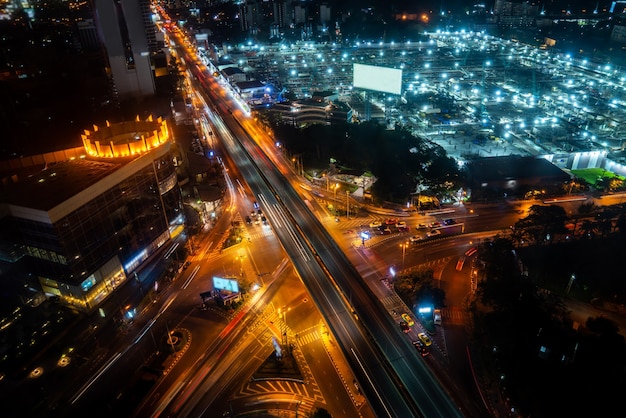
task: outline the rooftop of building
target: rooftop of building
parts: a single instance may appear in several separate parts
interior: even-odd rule
[[[83,139],[83,146],[28,156],[0,162],[0,203],[37,210],[48,211],[107,177],[138,157],[168,141],[169,135],[166,123],[159,117],[155,122],[150,115],[145,121],[139,119],[112,124],[108,122],[102,127],[94,125],[93,131],[84,130]]]
[[[243,70],[242,70],[238,67],[226,67],[228,68],[224,68],[221,72],[228,76],[229,76],[237,74],[244,74]]]
[[[44,162],[33,161],[32,165],[11,168],[4,166],[0,174],[2,181],[0,188],[0,202],[7,204],[46,211],[51,209],[119,169],[123,164],[121,160],[109,161],[102,161],[85,156],[76,158],[72,157],[64,161],[49,164]]]
[[[243,91],[243,90],[250,89],[255,89],[264,88],[265,84],[262,82],[258,80],[251,80],[247,81],[243,81],[235,83],[238,88]]]
[[[475,180],[482,181],[500,181],[513,179],[518,180],[527,178],[538,177],[546,178],[563,177],[564,181],[570,178],[568,174],[545,159],[531,156],[514,156],[504,156],[481,158],[473,160],[468,164],[468,168]]]

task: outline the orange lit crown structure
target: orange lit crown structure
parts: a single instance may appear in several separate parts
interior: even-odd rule
[[[150,116],[145,121],[141,121],[138,116],[135,120],[123,122],[111,125],[107,120],[106,127],[100,128],[94,124],[94,131],[85,130],[81,136],[83,141],[85,151],[91,156],[103,158],[114,158],[136,156],[158,147],[169,140],[169,132],[166,121],[159,117],[156,121]]]

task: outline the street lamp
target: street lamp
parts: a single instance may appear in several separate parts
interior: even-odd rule
[[[284,326],[283,336],[284,338],[284,343],[285,347],[288,347],[288,339],[287,332],[288,328],[286,319],[287,313],[291,308],[282,307],[284,308],[280,308],[278,309],[279,317],[282,317],[283,322]],[[289,350],[286,351],[289,352]]]
[[[404,269],[405,259],[406,249],[408,248],[409,244],[408,242],[403,242],[405,243],[400,244],[400,246],[402,249],[402,265]]]
[[[339,185],[340,184],[336,183],[333,188],[334,190],[334,197],[336,200],[337,192],[338,187],[339,189]]]
[[[246,256],[242,254],[238,254],[235,259],[240,261],[240,276],[244,277],[243,276],[244,274],[243,267],[243,261]]]
[[[346,190],[346,219],[349,219],[349,190]]]

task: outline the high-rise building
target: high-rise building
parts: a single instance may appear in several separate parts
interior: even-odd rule
[[[95,0],[95,15],[101,37],[106,49],[110,74],[113,80],[117,97],[121,101],[132,99],[140,99],[155,95],[155,85],[151,59],[151,53],[156,52],[157,45],[156,36],[156,28],[151,18],[152,14],[149,0]]]
[[[77,311],[92,312],[143,263],[169,240],[184,230],[184,219],[181,194],[170,149],[172,143],[167,122],[150,118],[144,121],[137,120],[94,128],[83,135],[83,147],[65,150],[0,162],[1,182],[0,186],[1,260],[23,272],[23,277],[36,278],[29,285],[38,282],[45,295],[58,297],[59,302]]]
[[[95,23],[93,19],[87,18],[77,22],[78,35],[81,48],[85,51],[98,51],[101,47],[98,37]]]
[[[273,10],[274,24],[278,25],[279,28],[283,28],[291,26],[293,23],[293,5],[291,1],[283,0],[278,0],[273,3]]]

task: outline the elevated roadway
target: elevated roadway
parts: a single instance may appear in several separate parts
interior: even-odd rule
[[[216,97],[216,93],[224,92],[208,73],[197,66],[192,70],[202,95],[223,117],[214,116],[213,121],[222,133],[222,145],[236,165],[260,204],[297,271],[338,342],[373,410],[378,416],[399,417],[419,416],[430,417],[461,417],[462,413],[416,352],[414,347],[402,335],[380,302],[363,282],[358,272],[313,214],[281,171],[264,153],[239,122],[249,117],[239,110],[235,102],[225,97]],[[211,405],[203,403],[201,395],[204,391],[199,386],[198,395],[186,406],[184,416],[203,416]]]

